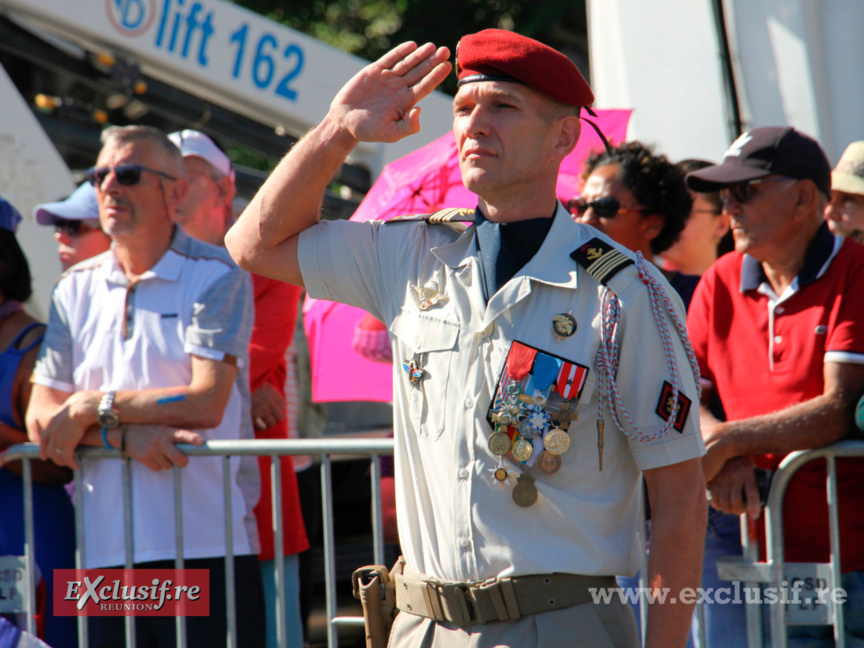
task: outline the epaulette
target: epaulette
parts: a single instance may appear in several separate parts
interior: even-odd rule
[[[598,238],[593,238],[572,252],[570,256],[601,284],[607,285],[609,280],[622,269],[634,263],[632,259],[608,243]]]
[[[384,222],[387,224],[391,223],[410,222],[425,222],[431,224],[444,224],[475,223],[475,209],[461,208],[451,208],[442,210],[429,214],[404,215],[395,217]]]

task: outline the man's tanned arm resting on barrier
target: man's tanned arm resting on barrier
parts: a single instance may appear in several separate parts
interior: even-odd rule
[[[156,447],[138,451],[139,455],[148,457],[148,465],[152,468],[169,468],[171,463],[186,465],[187,459],[172,446],[176,443],[202,444],[201,436],[189,430],[214,428],[221,422],[237,372],[237,364],[192,356],[192,379],[188,387],[117,392],[114,403],[122,424],[150,424],[167,426],[160,434],[151,429],[148,434]],[[74,450],[77,445],[102,445],[101,429],[96,420],[97,408],[104,392],[93,390],[70,393],[36,384],[27,415],[28,434],[31,440],[40,443],[41,456],[52,459],[56,463],[75,468]],[[118,448],[116,431],[108,440]],[[132,454],[141,445],[137,444],[129,448]]]
[[[728,422],[720,422],[703,408],[701,415],[703,432],[707,453],[703,460],[703,465],[712,495],[712,505],[725,512],[739,514],[747,511],[755,518],[760,508],[750,456],[769,453],[784,454],[799,450],[822,447],[836,442],[847,436],[853,424],[854,408],[864,389],[864,366],[851,363],[826,362],[823,369],[825,389],[822,395],[780,411],[756,417]]]

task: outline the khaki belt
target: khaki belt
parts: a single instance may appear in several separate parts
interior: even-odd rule
[[[520,576],[511,578],[495,578],[477,582],[442,582],[425,578],[421,575],[405,570],[405,573],[395,575],[396,607],[402,611],[463,627],[476,624],[514,620],[530,615],[564,608],[593,601],[590,589],[617,588],[616,578],[609,576],[586,576],[562,573]]]

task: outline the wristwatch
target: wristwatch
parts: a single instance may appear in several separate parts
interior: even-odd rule
[[[97,420],[102,427],[109,429],[115,428],[120,425],[120,419],[118,413],[113,406],[116,391],[110,391],[105,393],[101,399],[97,409]]]

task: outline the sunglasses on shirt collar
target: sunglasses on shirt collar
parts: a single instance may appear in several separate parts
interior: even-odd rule
[[[119,184],[126,186],[132,186],[137,185],[140,181],[142,172],[146,171],[167,179],[174,180],[177,178],[161,171],[144,166],[135,164],[121,164],[114,167],[92,167],[87,172],[87,179],[95,188],[100,188],[110,173],[113,172]]]
[[[587,202],[580,197],[572,199],[567,205],[571,214],[581,216],[585,214],[589,208],[593,210],[594,214],[598,217],[607,219],[615,217],[619,212],[636,211],[649,214],[649,210],[642,208],[625,208],[621,207],[620,203],[615,197],[606,197]]]

